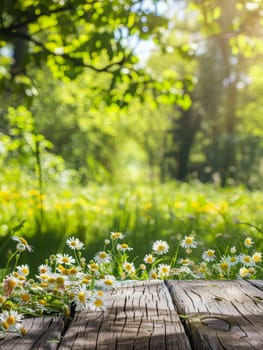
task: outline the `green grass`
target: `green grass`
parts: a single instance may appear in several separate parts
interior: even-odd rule
[[[102,249],[105,240],[111,231],[119,231],[125,233],[127,243],[134,248],[133,255],[141,258],[151,250],[152,243],[159,239],[167,240],[171,247],[171,256],[178,247],[178,243],[185,235],[194,234],[199,246],[193,253],[199,257],[203,250],[210,248],[219,250],[223,254],[226,249],[234,245],[238,247],[248,235],[255,241],[254,246],[258,251],[262,251],[263,245],[262,235],[263,229],[262,210],[263,206],[263,197],[260,191],[251,192],[239,187],[223,189],[213,187],[210,185],[169,183],[153,187],[144,185],[124,186],[98,186],[94,185],[86,188],[63,188],[47,187],[45,193],[40,195],[38,191],[33,189],[9,190],[7,186],[0,193],[0,199],[2,203],[0,210],[0,219],[1,267],[6,261],[12,233],[12,228],[25,219],[25,223],[20,234],[24,236],[34,248],[35,254],[24,254],[23,259],[30,260],[30,264],[36,266],[51,254],[61,251],[67,238],[73,235],[81,239],[88,246],[87,257],[91,259],[97,251]]]

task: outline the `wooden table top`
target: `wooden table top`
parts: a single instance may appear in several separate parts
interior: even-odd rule
[[[49,350],[105,350],[153,350],[162,349],[177,350],[236,349],[240,350],[251,349],[259,350],[263,349],[263,281],[246,281],[242,280],[226,281],[151,281],[131,282],[106,293],[107,307],[105,311],[95,312],[77,312],[70,321],[56,316],[46,316],[35,318],[25,318],[24,324],[28,331],[24,338],[15,334],[10,334],[4,339],[0,341],[0,349],[7,350]]]

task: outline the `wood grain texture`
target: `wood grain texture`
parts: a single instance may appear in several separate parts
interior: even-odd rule
[[[60,349],[65,350],[73,349],[98,350],[124,350],[128,349],[135,350],[154,350],[161,349],[180,350],[191,349],[183,327],[175,311],[171,297],[163,281],[149,281],[147,282],[135,282],[129,285],[121,287],[108,294],[107,299],[107,309],[103,312],[82,312],[76,315],[70,327],[67,331],[63,339]]]
[[[64,328],[64,322],[62,318],[53,316],[45,316],[43,317],[35,317],[25,318],[23,321],[23,325],[27,330],[27,334],[23,337],[16,334],[8,334],[6,338],[0,341],[0,350],[54,350],[58,348]]]
[[[257,288],[263,291],[263,280],[249,280],[248,282]]]
[[[184,322],[185,329],[189,337],[192,348],[196,350],[217,349],[223,350],[236,349],[240,350],[251,349],[258,350],[263,349],[263,292],[245,281],[168,281],[167,285],[170,291],[175,305]]]

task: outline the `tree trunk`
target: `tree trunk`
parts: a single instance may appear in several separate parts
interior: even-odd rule
[[[225,138],[223,153],[222,169],[221,174],[221,180],[222,186],[226,185],[228,179],[235,179],[236,163],[236,152],[235,141],[236,123],[237,125],[236,116],[237,88],[236,87],[236,73],[231,66],[230,59],[231,55],[227,40],[221,40],[221,49],[223,62],[225,70],[225,77],[224,82],[226,86],[225,95],[225,111],[224,116]]]

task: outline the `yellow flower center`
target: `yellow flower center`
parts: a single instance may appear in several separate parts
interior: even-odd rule
[[[245,268],[243,268],[241,272],[241,276],[247,276],[245,275],[249,274],[249,270]]]
[[[193,243],[193,237],[187,237],[185,238],[185,242],[188,246],[189,245]]]
[[[163,252],[165,250],[165,246],[163,245],[159,245],[157,248],[158,251]]]
[[[25,267],[21,269],[21,272],[25,275],[27,275],[29,272],[29,270]]]
[[[43,267],[40,269],[40,274],[45,274],[47,271],[47,269]]]
[[[153,279],[157,279],[158,276],[156,272],[153,272],[151,275],[152,280]]]
[[[94,305],[98,308],[102,306],[103,304],[102,300],[100,299],[96,299],[94,303]]]
[[[243,260],[244,258],[244,262],[250,262],[251,260],[250,256],[244,256]]]
[[[14,280],[10,279],[10,281],[9,279],[7,285],[9,289],[13,289],[16,285],[18,283]]]
[[[261,254],[259,254],[255,253],[252,258],[253,258],[254,262],[257,262],[255,263],[260,262],[261,262],[262,259]]]
[[[44,274],[41,274],[40,277],[42,280],[48,280],[49,278],[49,276]]]
[[[22,244],[27,245],[28,245],[28,243],[23,237],[19,237],[19,240]]]
[[[16,322],[16,318],[14,316],[10,315],[6,320],[6,323],[10,326],[14,325]]]
[[[63,285],[64,283],[64,278],[62,277],[57,277],[56,279],[56,283],[59,285]]]
[[[98,268],[98,265],[94,263],[91,263],[90,265],[90,269],[95,270],[99,269]]]
[[[82,284],[88,284],[92,281],[90,279],[84,278],[82,280]]]
[[[84,303],[85,301],[85,293],[84,292],[80,292],[78,295],[78,298],[81,303]]]
[[[43,282],[38,285],[42,288],[47,288],[48,287],[48,283],[44,282]]]
[[[128,271],[132,270],[132,265],[128,264],[126,264],[125,267],[126,270]]]
[[[167,267],[162,267],[161,271],[162,273],[166,273],[170,271],[169,270]]]
[[[222,262],[220,265],[223,270],[229,269],[228,268],[228,263],[226,262]]]
[[[107,257],[107,253],[105,252],[100,252],[99,256],[101,259],[105,259]]]
[[[7,322],[5,321],[3,322],[2,323],[2,327],[6,330],[10,329],[9,328],[9,326]]]
[[[51,285],[52,284],[56,282],[56,279],[53,277],[52,277],[48,279],[48,281]]]
[[[24,302],[28,302],[30,299],[30,295],[26,293],[21,295],[21,300]]]
[[[106,279],[104,282],[105,285],[112,285],[113,283],[113,281],[109,279]]]

